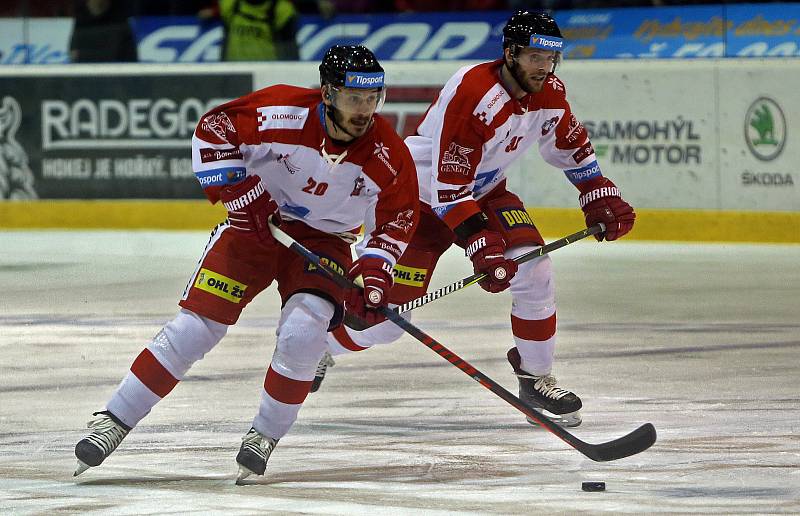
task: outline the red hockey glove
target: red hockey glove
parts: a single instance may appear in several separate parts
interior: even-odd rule
[[[221,188],[220,199],[228,212],[228,220],[231,227],[246,236],[257,240],[264,244],[271,244],[275,243],[268,226],[268,220],[271,215],[276,214],[276,225],[280,222],[277,204],[266,190],[257,175],[249,176],[242,182]]]
[[[605,223],[606,229],[605,233],[596,234],[595,238],[599,241],[605,240],[612,241],[622,237],[630,231],[634,225],[635,213],[632,207],[620,197],[619,190],[612,181],[604,177],[598,177],[579,185],[581,192],[579,199],[580,205],[584,213],[587,227],[591,227],[599,222]]]
[[[345,302],[347,311],[351,314],[362,319],[370,326],[386,320],[384,316],[375,309],[388,306],[389,292],[393,284],[392,265],[381,257],[365,255],[361,257],[353,264],[348,273],[348,279],[355,280],[359,275],[363,278],[364,289],[356,288],[351,289]]]
[[[487,273],[487,278],[478,283],[484,290],[494,293],[500,292],[508,288],[518,268],[516,262],[506,259],[503,254],[506,248],[506,244],[500,233],[484,229],[468,238],[465,250],[466,255],[472,260],[475,273]]]

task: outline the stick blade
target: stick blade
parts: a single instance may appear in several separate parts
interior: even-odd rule
[[[631,456],[639,453],[647,449],[655,443],[657,436],[655,427],[650,423],[646,423],[630,433],[615,440],[599,444],[588,445],[588,449],[582,450],[586,456],[595,461],[600,462],[612,461]]]

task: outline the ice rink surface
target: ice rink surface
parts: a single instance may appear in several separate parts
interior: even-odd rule
[[[598,244],[587,240],[554,252],[559,323],[555,376],[584,399],[583,425],[571,431],[586,442],[608,441],[651,421],[660,435],[654,447],[638,455],[610,463],[594,463],[545,431],[529,426],[520,413],[412,338],[337,359],[320,392],[310,395],[294,428],[273,453],[265,476],[246,486],[234,486],[236,452],[255,412],[266,366],[272,354],[279,303],[274,287],[262,294],[225,338],[131,434],[105,463],[74,479],[74,445],[83,435],[92,411],[100,409],[148,339],[176,312],[176,303],[208,237],[199,232],[0,232],[0,514],[181,514],[193,512],[236,514],[369,514],[692,513],[800,513],[800,246],[618,242]],[[418,309],[412,321],[499,383],[516,393],[516,381],[504,356],[511,343],[508,294],[490,295],[474,286]],[[449,252],[434,277],[434,288],[472,273],[465,258]],[[606,492],[581,492],[581,481],[606,481]]]

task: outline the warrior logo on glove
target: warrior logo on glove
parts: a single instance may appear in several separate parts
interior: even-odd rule
[[[486,274],[488,278],[478,283],[486,291],[494,293],[500,292],[508,288],[511,280],[517,272],[518,266],[513,260],[506,259],[504,255],[506,244],[501,234],[496,232],[484,229],[470,237],[465,248],[465,254],[472,260],[474,272]]]
[[[264,244],[271,244],[275,242],[268,228],[268,220],[273,215],[278,219],[274,222],[279,223],[279,216],[277,204],[266,190],[257,175],[251,175],[241,182],[233,185],[227,186],[220,191],[220,199],[228,212],[228,221],[232,229],[239,231],[245,236],[255,239]]]
[[[591,227],[600,221],[606,225],[606,232],[594,236],[599,241],[605,240],[612,241],[622,237],[632,229],[635,221],[635,213],[632,207],[621,198],[619,190],[611,180],[602,176],[598,176],[577,185],[581,192],[579,199],[580,206],[584,212],[587,227]]]

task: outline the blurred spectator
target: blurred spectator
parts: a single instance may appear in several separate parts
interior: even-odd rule
[[[193,16],[208,8],[216,10],[217,1],[213,0],[132,0],[136,7],[135,11],[137,15],[148,16]]]
[[[335,0],[335,6],[336,12],[343,13],[386,13],[395,11],[395,0]]]
[[[338,6],[339,2],[332,0],[293,0],[300,14],[314,14],[319,15],[325,19],[330,19],[339,11]],[[371,2],[368,0],[360,0],[360,3],[368,4],[371,3],[382,3],[378,1]]]
[[[484,10],[508,10],[508,0],[395,0],[395,7],[398,12],[424,12],[447,11]]]
[[[299,52],[295,37],[298,24],[298,12],[290,0],[219,0],[219,12],[225,31],[223,50],[223,60],[232,61],[299,60]]]
[[[0,17],[40,17],[63,16],[71,16],[73,11],[73,6],[74,0],[4,0],[0,2]]]
[[[75,63],[120,62],[129,62],[138,61],[136,43],[128,19],[128,14],[123,0],[85,0],[76,8],[73,32],[70,43],[70,60]]]

